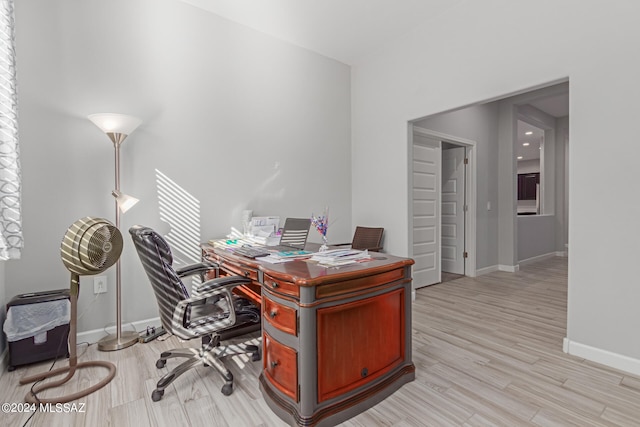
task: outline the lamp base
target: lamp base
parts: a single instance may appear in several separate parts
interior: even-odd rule
[[[110,334],[98,341],[98,350],[103,351],[114,351],[123,349],[131,346],[138,342],[139,336],[137,332],[128,331],[126,332],[121,332],[119,340],[116,334]]]

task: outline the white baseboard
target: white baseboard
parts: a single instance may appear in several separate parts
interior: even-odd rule
[[[115,326],[111,326],[104,329],[99,329],[82,332],[77,333],[77,342],[79,343],[84,342],[95,343],[108,334],[115,334]],[[130,323],[123,324],[122,331],[133,330],[140,332],[145,330],[149,326],[153,326],[157,327],[161,325],[159,317],[147,319]]]
[[[479,276],[491,273],[499,270],[499,269],[498,265],[494,265],[492,266],[486,267],[479,269],[476,270],[476,275]]]
[[[501,271],[509,272],[514,273],[519,271],[519,264],[517,264],[512,266],[508,265],[498,265],[498,270]]]
[[[640,360],[626,356],[572,341],[565,337],[563,341],[563,351],[568,354],[586,359],[616,369],[627,372],[640,377]]]
[[[476,275],[479,276],[491,273],[497,271],[514,272],[518,272],[521,265],[525,265],[531,263],[545,259],[555,257],[557,256],[562,257],[566,257],[568,256],[566,251],[559,251],[545,254],[520,261],[519,264],[513,266],[505,265],[494,265],[476,270]]]
[[[540,261],[558,256],[556,252],[552,252],[548,253],[536,256],[519,261],[519,265],[525,265],[533,263]]]
[[[497,271],[513,272],[512,273],[519,271],[519,265],[510,266],[508,265],[494,265],[492,266],[486,267],[479,269],[476,270],[476,276],[479,276],[488,274]]]

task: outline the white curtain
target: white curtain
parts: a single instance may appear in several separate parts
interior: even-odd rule
[[[14,23],[14,13],[13,0],[0,0],[0,259],[19,259],[23,243],[21,216],[21,182],[18,139],[17,104],[15,52]]]

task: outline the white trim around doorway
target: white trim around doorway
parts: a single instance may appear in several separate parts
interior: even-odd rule
[[[467,203],[467,214],[465,217],[465,249],[468,254],[465,266],[465,275],[471,277],[477,277],[477,272],[476,267],[477,263],[476,240],[477,204],[477,158],[476,141],[442,133],[412,125],[412,132],[409,134],[417,133],[430,138],[438,139],[442,141],[467,148],[467,155],[468,161],[466,179]],[[411,253],[411,247],[408,252]]]

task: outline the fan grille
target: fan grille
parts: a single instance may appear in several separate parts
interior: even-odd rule
[[[94,232],[89,238],[87,246],[87,259],[88,263],[96,268],[103,268],[104,265],[109,263],[109,259],[112,257],[113,247],[112,239],[113,241],[115,227],[109,226],[102,226]]]
[[[115,226],[105,219],[99,218],[86,217],[79,220],[70,226],[63,239],[61,250],[62,261],[70,271],[81,275],[91,275],[100,273],[114,264],[120,256],[123,246],[123,241],[121,233]]]

